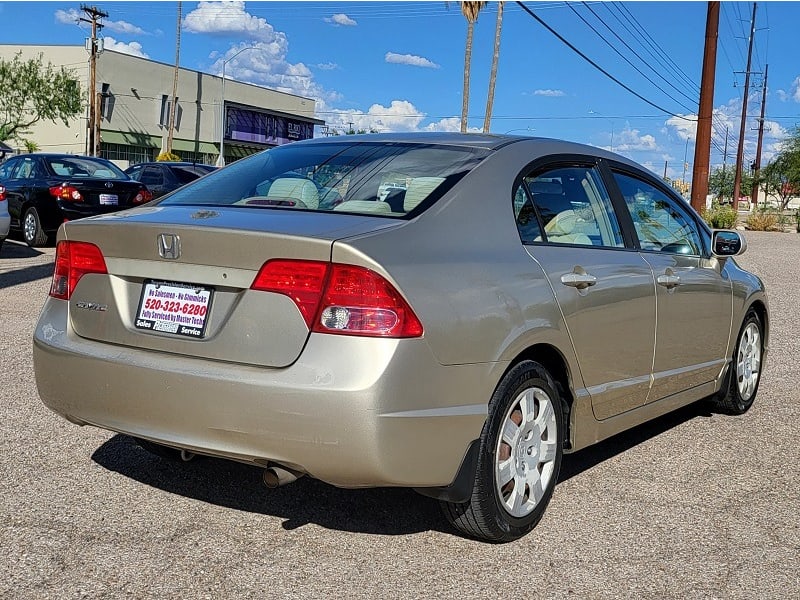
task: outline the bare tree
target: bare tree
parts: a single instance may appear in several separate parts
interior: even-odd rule
[[[467,118],[469,107],[469,97],[472,45],[473,41],[474,25],[477,20],[479,12],[486,5],[486,1],[461,1],[461,10],[468,23],[465,51],[465,57],[463,87],[462,101],[461,132],[465,133],[467,129]]]
[[[497,73],[497,68],[499,60],[501,34],[504,3],[503,0],[498,1],[493,59],[490,74],[489,86],[483,131],[484,133],[488,133],[490,129],[493,106]]]

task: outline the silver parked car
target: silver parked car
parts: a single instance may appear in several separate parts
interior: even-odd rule
[[[129,434],[154,451],[209,455],[264,466],[266,484],[276,487],[305,474],[342,487],[405,486],[439,499],[451,524],[468,535],[494,541],[513,540],[530,531],[542,516],[557,481],[563,452],[572,452],[689,403],[708,398],[725,413],[744,414],[755,400],[768,340],[768,308],[762,281],[739,267],[733,257],[745,250],[745,239],[735,231],[711,231],[671,188],[632,161],[596,148],[550,139],[452,134],[371,135],[296,142],[244,159],[143,207],[65,224],[60,228],[52,287],[34,334],[36,384],[46,405],[72,422]],[[342,202],[321,205],[319,189],[335,190]]]

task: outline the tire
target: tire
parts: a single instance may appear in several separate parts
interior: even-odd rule
[[[151,441],[138,438],[133,438],[139,446],[151,454],[172,462],[186,462],[193,459],[195,455],[190,453],[156,443]]]
[[[712,408],[721,413],[733,415],[741,415],[748,411],[754,402],[761,379],[761,368],[763,353],[763,326],[757,313],[752,308],[747,312],[738,336],[730,367],[722,388],[711,400]]]
[[[35,207],[31,207],[26,210],[23,219],[22,228],[23,238],[27,245],[33,247],[40,247],[46,245],[48,237],[42,228],[40,218]]]
[[[489,405],[489,415],[481,433],[478,462],[471,499],[463,504],[441,502],[443,512],[453,526],[465,535],[493,542],[508,542],[522,537],[534,528],[541,518],[552,495],[559,474],[563,451],[564,427],[562,402],[553,379],[540,363],[524,361],[512,368],[503,378],[494,393]]]

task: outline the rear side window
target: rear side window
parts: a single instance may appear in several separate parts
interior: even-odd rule
[[[523,243],[545,242],[563,244],[611,247],[621,248],[625,246],[620,227],[608,193],[595,167],[561,167],[548,169],[523,178],[523,183],[530,205],[524,203],[516,213],[518,227]],[[539,220],[532,226],[530,212],[534,213]],[[515,209],[521,198],[515,197]]]
[[[412,212],[420,212],[432,204],[488,155],[488,151],[480,149],[418,144],[351,142],[290,144],[269,150],[235,163],[185,187],[163,200],[163,204],[182,204],[212,206],[237,206],[267,208],[286,208],[310,211],[331,211],[389,217],[403,217]]]

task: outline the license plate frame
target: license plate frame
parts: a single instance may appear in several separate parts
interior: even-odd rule
[[[203,339],[206,332],[214,291],[211,287],[179,282],[155,280],[144,280],[133,324],[137,329],[194,339]]]
[[[117,194],[108,194],[101,193],[99,196],[99,204],[106,206],[119,206],[119,198]]]

